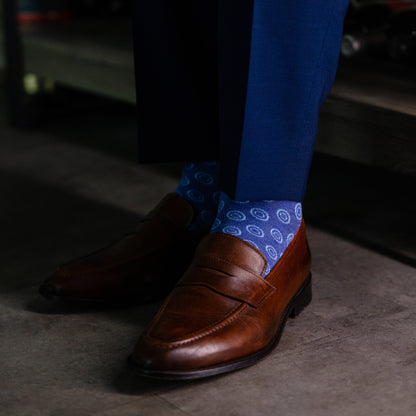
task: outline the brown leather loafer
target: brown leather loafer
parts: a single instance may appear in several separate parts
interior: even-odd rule
[[[271,352],[278,342],[288,317],[296,317],[311,300],[310,254],[303,223],[285,253],[266,278],[262,279],[267,263],[263,254],[247,243],[233,236],[217,233],[208,234],[198,246],[193,262],[166,300],[157,314],[140,337],[130,358],[140,375],[168,379],[190,379],[216,375],[250,366]]]
[[[41,286],[39,292],[48,299],[53,299],[86,303],[114,303],[130,301],[139,303],[162,299],[168,294],[191,262],[196,246],[208,230],[201,232],[191,232],[186,229],[192,221],[194,213],[192,206],[180,196],[172,193],[167,195],[140,223],[138,229],[106,247],[84,257],[73,260],[59,267]]]

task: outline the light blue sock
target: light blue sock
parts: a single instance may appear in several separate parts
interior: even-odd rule
[[[236,236],[256,247],[266,258],[268,263],[267,268],[263,277],[265,277],[276,264],[283,254],[298,230],[302,219],[302,206],[300,202],[290,201],[275,201],[271,200],[253,201],[235,201],[230,199],[225,193],[221,192],[217,215],[211,229],[211,232],[219,232]]]
[[[192,223],[189,228],[191,230],[198,230],[211,227],[216,215],[220,194],[218,186],[219,176],[219,163],[215,161],[202,161],[204,162],[185,163],[182,171],[182,175],[180,183],[174,192],[184,198],[193,206],[196,215]]]

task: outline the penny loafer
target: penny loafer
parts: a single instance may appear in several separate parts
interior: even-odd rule
[[[130,302],[141,303],[163,299],[168,294],[191,262],[195,248],[208,230],[193,232],[187,229],[194,216],[193,208],[188,202],[177,194],[171,193],[166,196],[140,223],[136,231],[128,234],[119,240],[95,252],[62,265],[40,286],[39,292],[48,299],[87,303],[123,303]]]
[[[207,377],[240,369],[252,365],[270,353],[278,343],[288,317],[296,317],[311,301],[311,276],[310,271],[311,259],[303,220],[300,228],[281,259],[266,277],[262,278],[268,263],[263,254],[251,245],[233,236],[220,233],[207,234],[197,248],[192,263],[140,337],[129,359],[140,375],[157,378],[179,380]]]

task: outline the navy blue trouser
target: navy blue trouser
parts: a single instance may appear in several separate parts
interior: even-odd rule
[[[140,162],[220,160],[221,172],[221,188],[231,197],[238,200],[252,200],[267,199],[303,201],[317,129],[319,111],[331,88],[337,70],[344,18],[350,0],[182,0],[177,2],[170,0],[132,1],[137,97]]]

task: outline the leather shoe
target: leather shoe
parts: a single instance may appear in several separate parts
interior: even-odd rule
[[[288,317],[296,317],[311,301],[310,253],[303,220],[300,228],[282,257],[266,277],[262,277],[268,263],[263,254],[251,245],[233,236],[220,233],[209,233],[197,247],[193,262],[167,298],[157,314],[141,335],[130,358],[140,375],[158,378],[179,380],[206,377],[240,369],[252,365],[270,353],[278,343]]]
[[[191,262],[196,246],[208,230],[196,232],[188,231],[187,228],[192,221],[194,214],[192,206],[178,194],[170,193],[141,221],[136,231],[128,234],[119,240],[95,252],[62,265],[42,284],[39,290],[42,295],[49,299],[88,303],[116,303],[129,301],[140,303],[162,299],[168,294]]]

